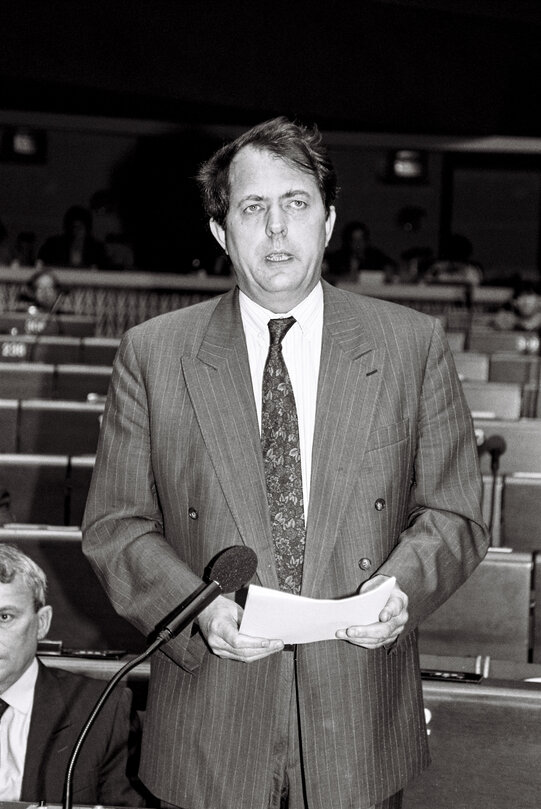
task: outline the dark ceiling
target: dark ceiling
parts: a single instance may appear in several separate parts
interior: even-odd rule
[[[541,136],[541,0],[353,0],[324,4],[302,0],[265,2],[183,0],[1,0],[0,109],[159,119],[182,122],[251,123],[281,113],[331,129],[425,134]]]

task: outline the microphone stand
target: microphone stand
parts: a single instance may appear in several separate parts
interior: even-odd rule
[[[72,809],[73,801],[73,787],[72,782],[74,769],[84,742],[103,706],[118,682],[130,671],[149,657],[165,643],[174,638],[189,621],[186,619],[184,610],[187,606],[191,609],[190,616],[195,612],[199,612],[217,596],[222,590],[217,582],[213,581],[209,584],[203,584],[184,602],[160,624],[150,637],[155,636],[146,650],[128,662],[111,678],[95,705],[84,725],[77,739],[67,766],[64,785],[63,809]]]
[[[494,520],[494,509],[496,501],[496,492],[499,468],[499,461],[501,452],[494,450],[490,451],[491,459],[491,500],[489,516],[489,522],[488,527],[491,538],[492,536],[492,532]]]

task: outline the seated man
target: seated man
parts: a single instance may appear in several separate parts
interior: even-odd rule
[[[66,770],[73,748],[83,725],[105,687],[105,682],[44,666],[36,657],[38,641],[45,638],[51,624],[52,608],[45,602],[46,578],[41,568],[17,548],[0,542],[0,801],[61,802]],[[144,806],[144,799],[129,774],[137,739],[136,725],[131,718],[131,700],[128,688],[111,693],[82,747],[72,778],[74,803]]]

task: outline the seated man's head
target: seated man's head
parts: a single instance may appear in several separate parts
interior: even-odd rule
[[[541,303],[541,298],[537,287],[533,282],[523,281],[515,287],[513,298],[513,306],[520,316],[525,318],[530,317],[539,310]]]
[[[29,667],[36,655],[38,641],[45,638],[49,630],[52,617],[52,607],[45,604],[47,582],[43,570],[23,552],[12,546],[0,542],[0,695],[16,682]]]
[[[47,309],[53,306],[57,298],[61,291],[60,285],[55,275],[49,271],[45,270],[41,270],[32,275],[28,282],[28,288],[33,299],[40,306]]]

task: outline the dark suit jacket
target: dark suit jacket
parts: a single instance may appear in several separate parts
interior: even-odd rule
[[[44,666],[40,661],[28,740],[21,794],[22,801],[61,802],[67,765],[81,729],[105,687],[106,682]],[[73,775],[73,804],[92,804],[142,806],[143,802],[141,795],[130,783],[127,772],[129,750],[138,739],[131,737],[135,730],[131,716],[131,697],[127,688],[112,692],[83,745]]]
[[[443,331],[437,320],[407,308],[324,286],[324,320],[302,594],[313,598],[336,598],[354,594],[361,584],[377,572],[394,576],[410,599],[410,621],[393,651],[368,650],[335,640],[299,646],[296,666],[304,768],[310,809],[368,806],[397,791],[428,762],[415,627],[459,586],[484,556],[488,541],[480,510],[481,484],[471,418]],[[84,524],[83,546],[117,609],[146,634],[196,587],[211,557],[228,546],[246,543],[258,556],[257,584],[278,588],[258,426],[237,291],[151,320],[127,332],[116,359]],[[197,629],[182,633],[153,658],[143,742],[141,776],[151,791],[166,801],[193,809],[249,809],[266,803],[271,781],[269,769],[281,654],[248,665],[211,655]]]

